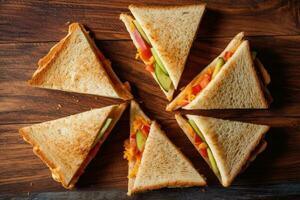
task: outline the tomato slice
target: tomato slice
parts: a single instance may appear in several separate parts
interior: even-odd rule
[[[146,48],[148,49],[144,49],[144,50],[139,52],[139,54],[141,58],[144,62],[149,62],[150,58],[152,57],[152,53],[150,48]]]
[[[203,158],[208,158],[208,156],[207,149],[200,149],[200,152],[201,156],[205,157]]]
[[[194,134],[194,141],[196,145],[198,145],[202,143],[202,141],[199,135],[198,134]]]
[[[146,133],[144,134],[148,135],[150,130],[150,126],[146,125],[142,125],[141,129],[143,133]]]
[[[141,160],[142,154],[142,152],[138,151],[136,154],[136,160]]]
[[[193,95],[197,95],[202,89],[203,88],[199,85],[201,84],[198,84],[192,87],[192,93]]]
[[[211,79],[211,75],[207,73],[207,75],[206,73],[200,83],[201,88],[203,89],[207,86]]]
[[[227,61],[233,54],[234,53],[230,51],[226,51],[224,56],[224,60]]]
[[[147,65],[145,69],[148,71],[152,73],[153,71],[154,73],[154,68],[153,64],[149,64],[151,65]]]

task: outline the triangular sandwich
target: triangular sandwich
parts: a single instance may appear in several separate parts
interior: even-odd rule
[[[131,105],[130,122],[130,139],[125,141],[125,148],[124,157],[129,161],[128,180],[129,178],[128,187],[128,195],[149,190],[157,189],[165,187],[182,187],[201,186],[206,185],[204,178],[200,175],[190,162],[168,138],[155,121],[152,121],[145,115],[136,102],[132,101]]]
[[[269,130],[269,127],[265,125],[259,125],[248,123],[226,120],[219,119],[208,117],[192,115],[187,115],[184,117],[176,113],[175,117],[179,125],[185,133],[188,138],[211,168],[224,187],[228,187],[239,173],[246,169],[250,162],[252,162],[256,157],[259,154],[266,148],[267,144],[264,138],[265,133]]]
[[[222,53],[197,75],[167,107],[167,111],[175,110],[182,107],[184,109],[225,109],[268,108],[272,99],[266,87],[270,80],[270,76],[262,64],[256,57],[256,53],[250,50],[249,42],[244,39],[244,33],[242,32],[235,36]]]
[[[45,122],[22,128],[19,131],[24,140],[31,144],[33,147],[33,151],[51,170],[53,179],[61,183],[65,188],[69,189],[73,187],[90,161],[94,158],[102,144],[108,136],[114,126],[119,119],[128,104],[124,103],[119,105],[114,105],[77,114],[51,121]]]
[[[29,84],[33,86],[44,88],[96,95],[127,100],[133,97],[126,87],[118,78],[112,69],[110,61],[104,57],[82,25],[77,23],[72,23],[69,27],[69,31],[66,37],[52,47],[48,54],[38,61],[38,68],[34,73],[31,80],[29,80]]]
[[[178,86],[190,49],[197,32],[198,27],[205,9],[205,4],[194,4],[190,5],[165,6],[141,5],[130,5],[129,8],[134,18],[126,14],[121,14],[120,18],[124,23],[131,38],[138,51],[137,56],[145,63],[147,72],[149,71],[165,94],[168,100],[172,99],[174,91]]]

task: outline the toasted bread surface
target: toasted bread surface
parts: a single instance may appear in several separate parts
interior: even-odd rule
[[[200,94],[196,96],[196,98],[183,108],[186,109],[237,109],[239,108],[242,109],[248,108],[259,109],[265,109],[269,107],[268,102],[264,94],[263,87],[264,86],[260,84],[260,80],[257,75],[253,62],[251,55],[249,43],[246,39],[240,45],[236,51],[230,59],[222,67],[220,71],[216,77],[212,79],[205,89],[202,90]]]
[[[134,17],[139,23],[148,37],[152,45],[156,50],[171,78],[175,89],[176,89],[180,80],[187,58],[198,28],[200,22],[205,9],[205,4],[191,4],[193,5],[170,6],[159,6],[137,5],[130,5],[129,8]]]
[[[182,187],[201,186],[206,185],[204,178],[200,175],[190,162],[180,151],[168,138],[156,122],[152,122],[149,135],[146,143],[141,162],[131,193],[141,192],[149,190],[158,189],[164,187]]]
[[[201,77],[209,70],[213,68],[217,63],[218,57],[222,57],[223,57],[227,51],[235,51],[242,42],[244,38],[244,32],[240,32],[230,41],[226,48],[222,51],[220,55],[217,57],[200,72],[180,93],[172,102],[167,105],[166,110],[169,111],[175,110],[179,108],[177,108],[177,103],[186,95],[187,91],[191,89],[195,82]]]
[[[71,184],[72,179],[85,160],[93,146],[93,145],[98,133],[106,119],[115,109],[122,113],[124,109],[124,104],[117,106],[115,105],[93,110],[46,122],[22,128],[19,131],[24,140],[32,145],[34,153],[44,162],[45,162],[52,172],[52,176],[56,181],[61,182],[65,188],[70,188],[74,186],[74,182]],[[121,114],[115,114],[118,119]],[[108,137],[106,133],[105,138]]]
[[[187,115],[187,118],[193,120],[196,124],[202,133],[216,161],[221,177],[221,181],[222,185],[226,187],[230,185],[234,178],[240,173],[242,169],[247,163],[253,154],[252,154],[258,145],[260,145],[265,133],[269,130],[269,126],[226,120],[219,119],[208,117],[192,115]],[[253,155],[256,156],[257,154]]]
[[[115,98],[130,99],[133,97],[132,96],[123,85],[112,70],[110,63],[106,58],[102,58],[101,53],[87,33],[83,26],[77,23],[74,23],[69,26],[69,34],[53,47],[46,56],[38,62],[39,67],[34,73],[31,80],[29,80],[29,84],[33,86],[44,88],[91,94]]]
[[[76,183],[80,177],[84,170],[91,161],[96,155],[102,145],[107,138],[114,127],[119,120],[127,106],[127,103],[122,103],[121,105],[115,106],[107,117],[112,119],[112,121],[111,123],[104,133],[101,138],[90,151],[88,155],[85,160],[75,174],[69,184],[69,188],[72,188]]]

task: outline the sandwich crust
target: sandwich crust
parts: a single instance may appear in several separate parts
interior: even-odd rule
[[[261,142],[265,134],[269,129],[271,127],[264,125],[259,125],[241,122],[225,120],[208,117],[192,115],[187,115],[188,118],[193,120],[196,124],[202,133],[207,143],[211,150],[217,164],[221,177],[221,182],[224,187],[228,187],[234,179],[241,171],[253,154],[252,154],[256,148]]]
[[[171,111],[177,109],[177,103],[184,98],[188,90],[190,90],[197,80],[215,66],[219,57],[224,57],[226,51],[235,51],[234,55],[224,64],[216,77],[212,80],[210,82],[206,88],[201,91],[189,104],[183,107],[183,109],[217,109],[240,108],[268,108],[272,100],[272,98],[266,86],[270,83],[270,76],[265,68],[257,58],[253,61],[248,41],[244,39],[244,33],[242,32],[235,36],[220,55],[216,58],[195,77],[184,89],[166,108],[167,111]]]
[[[30,143],[33,147],[33,152],[48,166],[51,171],[53,179],[61,183],[65,188],[69,189],[73,187],[80,175],[74,179],[73,178],[86,159],[92,148],[96,137],[107,117],[116,112],[121,112],[118,114],[114,114],[118,118],[112,123],[114,125],[127,105],[123,104],[119,106],[115,106],[115,105],[93,110],[46,122],[22,128],[18,131],[26,142]],[[104,136],[103,141],[109,133],[108,131]],[[101,145],[97,146],[97,150],[99,149]],[[92,158],[85,164],[87,165]],[[113,126],[110,127],[110,131]]]
[[[264,95],[263,89],[254,67],[250,50],[249,42],[246,40],[244,40],[230,59],[225,64],[221,69],[216,78],[212,79],[210,83],[194,100],[184,107],[184,109],[212,109],[216,108],[220,109],[239,108],[268,108],[268,103]]]
[[[132,99],[132,95],[120,81],[112,69],[109,60],[107,60],[96,46],[94,42],[89,36],[83,26],[77,23],[74,23],[69,26],[69,32],[66,37],[51,48],[48,54],[38,61],[38,68],[34,73],[31,80],[28,81],[30,85],[38,87],[68,91],[81,93],[85,93],[116,98],[121,98],[125,100]]]
[[[169,6],[152,6],[134,5],[130,5],[129,9],[135,18],[139,23],[148,37],[153,47],[155,48],[171,79],[175,88],[176,89],[180,80],[192,43],[195,37],[202,17],[205,9],[205,4],[193,4],[189,5]]]
[[[167,137],[164,132],[160,129],[159,125],[154,121],[151,125],[149,135],[145,145],[145,147],[139,169],[131,191],[130,191],[129,195],[139,192],[143,192],[148,190],[157,189],[164,187],[181,187],[202,186],[206,185],[205,179],[198,173],[191,163],[180,151]]]

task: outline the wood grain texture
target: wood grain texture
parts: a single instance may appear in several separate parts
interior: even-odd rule
[[[134,59],[136,51],[123,25],[118,18],[119,12],[127,12],[128,1],[79,1],[0,1],[0,195],[0,199],[13,197],[9,192],[26,199],[27,192],[34,193],[27,198],[50,198],[48,197],[85,199],[90,198],[126,199],[125,192],[127,185],[127,162],[122,158],[123,144],[129,133],[128,112],[124,114],[99,152],[79,181],[76,192],[67,192],[50,177],[50,171],[32,152],[32,148],[20,138],[17,131],[20,127],[66,116],[88,110],[122,102],[114,99],[28,87],[26,82],[36,69],[38,59],[45,55],[54,44],[67,33],[67,21],[78,21],[86,24],[96,38],[97,45],[112,62],[113,68],[122,81],[128,81],[132,84],[133,93],[149,116],[159,122],[170,138],[194,164],[198,170],[208,178],[209,187],[204,189],[208,192],[203,192],[197,188],[185,189],[166,189],[135,197],[143,199],[178,199],[182,198],[193,199],[201,197],[202,199],[217,198],[256,198],[273,199],[280,193],[282,199],[293,199],[300,194],[300,88],[300,13],[299,1],[254,1],[244,0],[237,4],[233,1],[217,0],[207,2],[208,9],[200,26],[200,31],[192,49],[179,87],[184,86],[212,60],[219,54],[235,34],[242,30],[246,32],[252,48],[258,52],[258,56],[271,74],[272,81],[269,88],[275,100],[269,110],[240,110],[180,111],[184,113],[192,113],[223,118],[271,125],[273,127],[267,135],[268,148],[246,171],[235,180],[231,188],[223,189],[205,163],[179,128],[174,118],[174,113],[164,112],[167,101],[152,77],[145,71],[142,63]],[[176,3],[188,3],[195,1],[182,1]],[[175,4],[169,0],[163,4]]]
[[[41,41],[56,41],[63,37],[67,31],[67,23],[77,21],[88,25],[95,34],[98,39],[107,39],[112,40],[125,39],[129,38],[125,28],[119,19],[120,12],[128,12],[127,6],[132,3],[150,3],[147,0],[133,0],[129,1],[121,0],[99,1],[95,0],[85,1],[20,1],[11,0],[1,2],[0,11],[1,15],[0,22],[0,42],[5,43],[9,41],[14,42]],[[300,33],[299,28],[299,6],[300,2],[296,0],[275,0],[259,1],[243,0],[238,3],[234,1],[219,0],[207,1],[207,11],[200,26],[200,30],[199,37],[216,37],[231,36],[242,30],[247,32],[250,35],[297,35]],[[163,4],[173,4],[193,3],[198,1],[190,0],[184,0],[178,1],[166,0]],[[161,4],[162,0],[152,0],[151,3]]]

